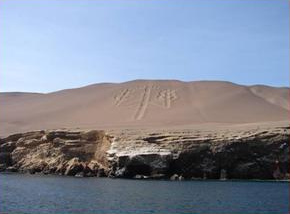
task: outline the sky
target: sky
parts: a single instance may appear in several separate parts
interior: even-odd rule
[[[288,0],[40,0],[0,0],[0,91],[50,92],[68,88],[73,88],[101,82],[122,82],[137,79],[176,79],[186,81],[211,80],[224,80],[246,85],[263,84],[274,86],[289,86],[289,15]]]

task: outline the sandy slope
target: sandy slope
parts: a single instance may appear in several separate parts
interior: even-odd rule
[[[133,128],[150,128],[154,127],[165,128],[173,127],[212,124],[230,124],[253,123],[276,121],[287,121],[289,112],[289,88],[279,88],[264,86],[246,86],[238,85],[228,82],[211,81],[185,82],[171,80],[165,81],[137,80],[118,84],[96,84],[81,88],[65,90],[47,94],[27,93],[0,93],[0,134],[5,135],[13,133],[39,129],[70,128],[92,128],[96,129]]]

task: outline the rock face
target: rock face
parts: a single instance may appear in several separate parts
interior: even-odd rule
[[[184,130],[156,131],[133,130],[119,131],[68,131],[62,130],[38,131],[11,135],[5,138],[0,139],[0,171],[13,171],[34,173],[57,174],[72,176],[101,176],[142,179],[169,179],[173,180],[194,179],[285,179],[289,176],[288,172],[289,136],[289,127],[281,127],[237,130],[230,132],[226,129],[217,131]]]
[[[12,167],[18,171],[34,173],[41,172],[47,174],[75,175],[81,172],[86,176],[97,176],[100,171],[107,173],[108,163],[105,155],[110,145],[108,137],[103,131],[75,132],[61,131],[52,131],[48,132],[42,131],[37,131],[21,134],[12,135],[4,139],[1,139],[0,153],[1,159],[1,169],[3,170]]]

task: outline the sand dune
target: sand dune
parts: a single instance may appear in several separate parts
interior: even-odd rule
[[[117,128],[146,128],[157,127],[168,128],[174,126],[184,126],[206,124],[235,124],[280,121],[287,121],[289,112],[289,88],[279,88],[264,86],[243,86],[228,82],[212,81],[184,82],[172,80],[136,80],[119,84],[107,83],[91,85],[86,87],[59,91],[47,94],[31,93],[0,93],[0,125],[0,134],[5,135],[13,133],[41,129],[74,128],[112,129]]]

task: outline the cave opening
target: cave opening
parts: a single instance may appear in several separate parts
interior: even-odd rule
[[[140,164],[136,165],[128,165],[126,168],[126,176],[129,177],[134,177],[136,175],[142,175],[147,176],[151,175],[151,172],[152,170],[150,166],[145,164]]]

